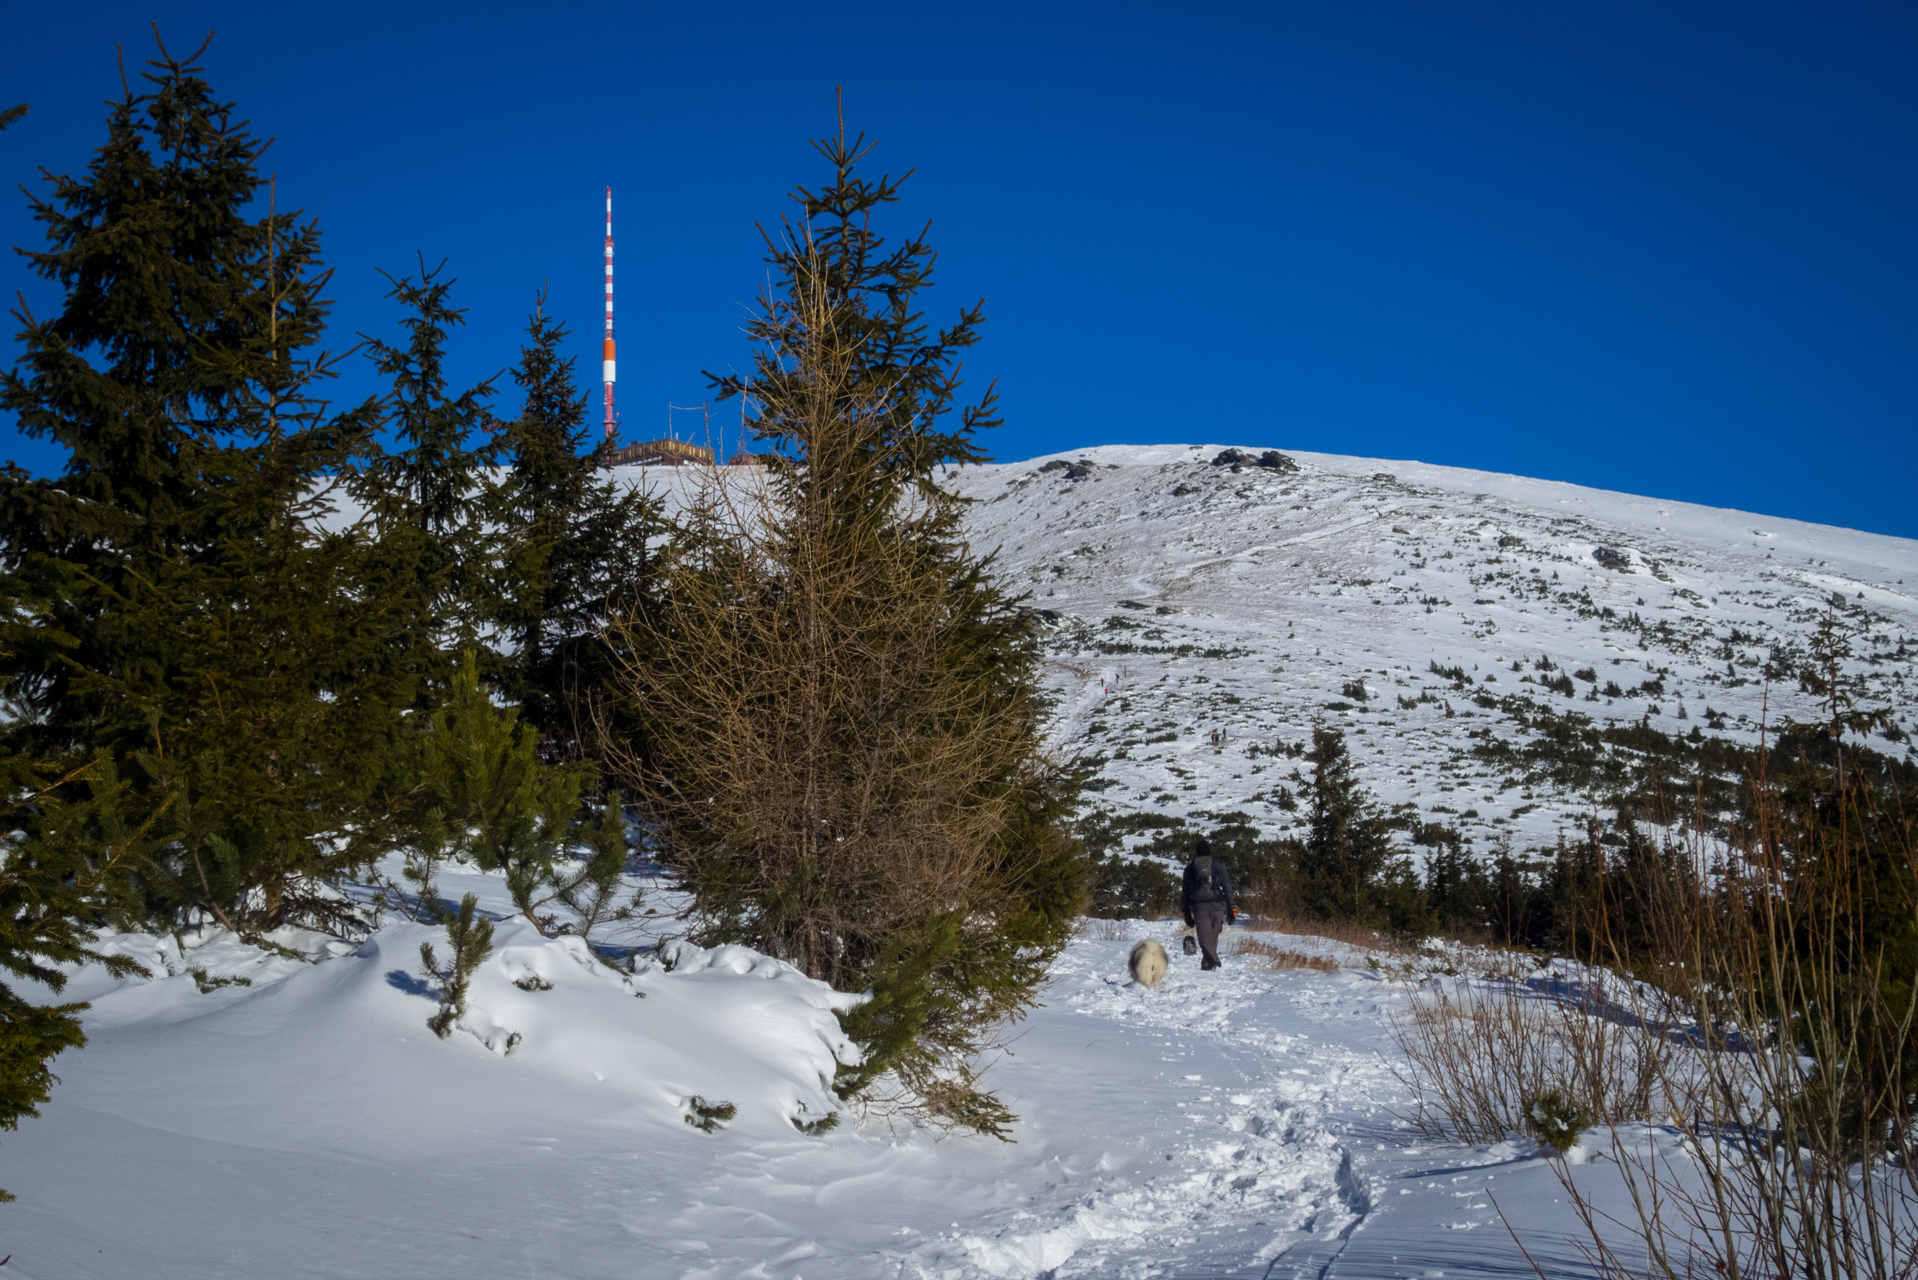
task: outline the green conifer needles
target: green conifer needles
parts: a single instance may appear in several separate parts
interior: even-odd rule
[[[559,353],[568,330],[545,315],[543,295],[536,304],[513,378],[525,397],[518,417],[502,425],[502,439],[511,459],[491,497],[496,527],[513,531],[497,560],[490,607],[497,627],[513,642],[501,658],[500,685],[551,742],[572,751],[580,748],[572,695],[599,682],[604,672],[597,635],[610,603],[641,598],[648,574],[647,541],[664,531],[654,506],[637,490],[619,486],[599,468],[597,452],[581,452],[589,442],[585,396],[576,389],[572,359]]]
[[[60,311],[44,320],[21,314],[22,358],[0,377],[0,399],[28,433],[67,450],[65,473],[42,481],[11,469],[0,480],[0,590],[8,604],[0,665],[8,747],[59,771],[104,752],[126,787],[117,802],[155,837],[139,868],[138,909],[157,915],[202,911],[248,935],[293,919],[328,924],[340,904],[318,887],[363,856],[363,846],[342,834],[362,800],[391,699],[363,679],[357,660],[378,646],[376,615],[339,586],[353,559],[351,540],[321,527],[335,477],[369,426],[368,410],[328,417],[314,387],[331,369],[315,348],[326,308],[316,228],[276,208],[256,220],[247,208],[262,192],[255,144],[190,64],[161,53],[142,93],[130,92],[110,110],[108,139],[83,177],[51,176],[52,198],[34,202],[50,247],[29,257],[36,271],[66,291]]]
[[[581,932],[621,914],[615,900],[626,859],[625,832],[614,795],[607,815],[596,824],[584,822],[582,796],[597,774],[591,762],[548,763],[541,757],[539,733],[521,721],[515,708],[498,705],[480,683],[475,656],[469,651],[453,677],[447,702],[432,713],[419,744],[419,790],[426,813],[417,848],[432,851],[428,856],[468,856],[484,870],[501,872],[516,907],[546,935],[560,931],[561,923],[548,908],[556,901],[584,908]],[[582,837],[592,852],[584,861],[567,858],[569,848]],[[415,877],[423,888],[431,881],[430,871]]]
[[[503,427],[489,415],[490,383],[456,392],[445,377],[446,339],[462,320],[438,268],[391,282],[408,315],[398,340],[367,342],[391,393],[338,414],[320,395],[335,362],[318,346],[328,308],[317,226],[282,207],[278,185],[257,169],[261,149],[194,65],[161,49],[148,74],[109,106],[107,137],[82,175],[45,174],[51,191],[32,205],[48,240],[28,261],[63,297],[51,315],[18,311],[20,356],[0,377],[0,402],[26,434],[65,451],[64,471],[49,480],[0,469],[0,782],[8,832],[0,865],[0,968],[60,985],[48,962],[84,958],[94,925],[163,929],[214,923],[262,945],[283,925],[359,933],[366,908],[340,889],[386,853],[403,850],[416,919],[446,918],[434,881],[439,861],[464,855],[504,874],[516,905],[546,933],[621,919],[626,823],[616,798],[603,813],[587,801],[596,773],[580,757],[571,703],[597,680],[593,634],[608,599],[636,593],[654,518],[642,500],[617,493],[584,456],[583,405],[557,347],[564,333],[537,312],[516,380],[527,396],[521,416]],[[81,1042],[70,1008],[32,1009],[0,987],[0,1126],[45,1099],[51,1055]],[[342,521],[334,497],[345,488],[364,514]]]
[[[768,298],[746,332],[760,345],[751,375],[708,375],[721,398],[744,393],[761,409],[754,430],[784,451],[805,449],[817,431],[798,413],[811,372],[789,357],[817,337],[830,343],[846,359],[835,393],[845,406],[860,403],[869,421],[859,444],[882,474],[929,483],[936,466],[985,459],[973,436],[999,423],[992,389],[960,412],[957,425],[947,420],[963,383],[960,353],[977,343],[984,318],[984,301],[961,310],[950,327],[933,330],[916,308],[919,294],[931,285],[937,255],[922,233],[890,248],[874,228],[874,214],[898,200],[907,175],[869,180],[857,168],[872,147],[861,134],[848,143],[842,127],[839,137],[814,140],[815,150],[832,166],[832,180],[816,192],[800,186],[791,195],[802,211],[799,222],[783,220],[777,231],[759,228],[779,284],[778,296]],[[815,313],[807,298],[828,299],[826,310]],[[827,331],[813,336],[812,327],[824,323]]]
[[[1433,919],[1408,858],[1393,846],[1387,821],[1358,781],[1341,732],[1318,726],[1306,758],[1314,765],[1308,833],[1298,856],[1300,888],[1306,909],[1318,918],[1353,921],[1388,929],[1402,937],[1421,938],[1430,933]]]
[[[92,922],[112,909],[112,889],[145,852],[146,832],[128,826],[120,809],[121,788],[109,760],[94,760],[63,777],[47,774],[19,755],[0,756],[0,792],[5,798],[0,826],[12,833],[0,841],[0,969],[17,979],[32,979],[58,994],[68,982],[64,967],[97,961],[117,977],[144,971],[130,958],[95,952]],[[0,1128],[13,1130],[21,1118],[35,1116],[57,1079],[48,1066],[53,1056],[86,1043],[77,1015],[88,1007],[77,1003],[42,1005],[24,999],[0,982]],[[0,1190],[0,1201],[14,1198]]]
[[[441,1039],[447,1038],[466,1012],[471,976],[491,953],[494,930],[493,921],[477,914],[477,897],[469,893],[462,898],[457,914],[446,922],[451,955],[443,966],[430,943],[421,943],[421,960],[427,976],[438,981],[441,989],[439,1009],[428,1021],[428,1027]]]

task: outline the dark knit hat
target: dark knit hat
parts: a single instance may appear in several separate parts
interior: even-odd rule
[[[1212,855],[1212,850],[1208,840],[1202,837],[1197,840],[1195,847],[1195,856],[1200,857],[1208,857]]]

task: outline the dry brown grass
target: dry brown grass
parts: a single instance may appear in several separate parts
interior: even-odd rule
[[[1375,930],[1350,921],[1311,920],[1282,914],[1266,914],[1257,916],[1241,915],[1240,927],[1248,931],[1278,933],[1297,936],[1317,938],[1367,951],[1408,958],[1417,954],[1414,949]]]
[[[1296,951],[1280,947],[1263,939],[1241,935],[1236,936],[1230,954],[1255,958],[1257,968],[1272,971],[1280,971],[1306,969],[1322,972],[1333,972],[1339,967],[1336,962],[1322,957],[1309,956]]]

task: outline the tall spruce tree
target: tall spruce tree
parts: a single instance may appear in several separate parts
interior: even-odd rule
[[[520,704],[522,714],[546,736],[549,752],[576,755],[581,747],[575,704],[606,678],[596,634],[616,602],[631,605],[644,594],[648,539],[664,531],[656,506],[635,489],[620,489],[600,467],[599,451],[588,451],[587,399],[574,381],[574,359],[560,354],[567,328],[545,315],[543,294],[536,304],[513,378],[525,397],[519,415],[503,425],[502,442],[507,465],[495,495],[503,546],[491,610],[506,643],[499,682],[507,696]]]
[[[6,788],[8,847],[0,889],[0,968],[60,986],[45,963],[82,959],[99,922],[219,920],[248,935],[295,918],[327,924],[339,905],[318,887],[358,856],[348,830],[379,743],[391,734],[394,698],[363,683],[358,659],[378,648],[377,609],[341,585],[355,553],[349,539],[323,532],[329,483],[366,431],[366,411],[329,417],[313,392],[331,363],[316,347],[326,309],[316,227],[287,212],[249,213],[261,190],[257,144],[214,97],[195,64],[201,51],[179,60],[162,48],[142,86],[110,105],[107,138],[82,177],[46,174],[52,193],[32,204],[49,246],[27,256],[35,271],[64,290],[59,312],[43,319],[17,310],[23,354],[0,378],[0,399],[29,437],[52,441],[68,455],[60,476],[39,480],[10,464],[0,478],[0,775]],[[33,1010],[0,988],[0,1124],[8,1125],[46,1096],[48,1055],[81,1040],[67,1009]]]
[[[66,291],[61,312],[44,320],[20,313],[24,356],[0,378],[0,401],[17,414],[23,432],[62,445],[69,457],[60,477],[39,481],[12,467],[0,482],[0,587],[10,600],[0,678],[10,714],[4,745],[41,768],[63,770],[102,754],[130,789],[124,801],[157,836],[125,907],[171,918],[198,910],[247,934],[295,916],[326,924],[339,906],[319,885],[363,854],[357,841],[335,839],[352,824],[404,693],[368,684],[363,661],[384,647],[383,610],[353,583],[354,540],[324,531],[332,480],[366,435],[370,409],[330,416],[315,392],[333,363],[317,346],[326,310],[317,226],[290,213],[248,214],[262,186],[257,145],[211,92],[192,59],[173,59],[163,47],[142,93],[129,92],[109,110],[108,137],[83,178],[48,175],[53,195],[33,205],[51,244],[29,260]]]
[[[1386,821],[1359,782],[1340,730],[1316,726],[1307,758],[1314,765],[1307,835],[1298,856],[1301,895],[1308,911],[1321,918],[1356,921],[1410,937],[1428,933],[1434,922],[1407,857],[1393,847]]]
[[[490,477],[498,446],[487,404],[495,389],[491,379],[453,395],[445,371],[445,349],[450,330],[464,323],[465,312],[449,305],[453,280],[441,277],[445,263],[428,270],[422,258],[419,276],[389,277],[389,296],[406,308],[401,344],[362,334],[367,353],[392,388],[381,405],[381,424],[396,437],[397,448],[372,450],[352,477],[352,490],[367,512],[372,572],[402,597],[390,660],[420,684],[420,697],[430,700],[443,693],[462,652],[480,647],[491,629],[486,602],[498,571],[501,539],[488,525]],[[481,648],[489,676],[497,665],[493,649]]]
[[[1024,610],[993,583],[990,562],[965,545],[960,502],[932,483],[936,464],[980,457],[971,434],[991,423],[992,394],[946,421],[960,386],[958,352],[976,340],[978,306],[935,336],[913,308],[930,279],[932,254],[921,236],[888,253],[868,217],[898,196],[896,181],[869,182],[854,171],[866,147],[841,137],[816,144],[834,170],[830,186],[795,194],[806,214],[771,251],[780,282],[749,331],[760,341],[751,376],[715,380],[722,394],[745,394],[761,410],[757,427],[788,458],[764,480],[718,477],[690,503],[663,574],[658,616],[623,615],[609,631],[624,668],[617,686],[636,733],[603,742],[613,765],[649,807],[665,852],[681,871],[706,938],[750,942],[868,1000],[843,1018],[866,1057],[843,1070],[836,1087],[850,1097],[891,1071],[935,1121],[1003,1135],[1011,1114],[976,1082],[974,1055],[1031,1003],[1085,893],[1085,860],[1060,823],[1072,800],[1070,780],[1044,756],[1036,645]]]

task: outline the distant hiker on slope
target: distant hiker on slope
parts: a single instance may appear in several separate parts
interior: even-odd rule
[[[1226,922],[1236,922],[1231,876],[1223,862],[1214,858],[1208,841],[1202,838],[1196,842],[1194,857],[1184,869],[1181,905],[1185,923],[1195,929],[1203,955],[1202,970],[1212,970],[1221,966],[1217,951],[1217,940]]]

